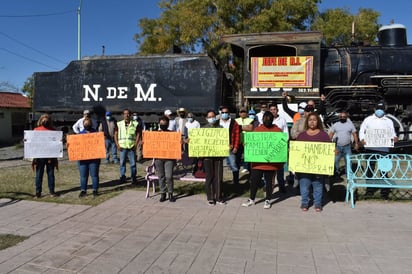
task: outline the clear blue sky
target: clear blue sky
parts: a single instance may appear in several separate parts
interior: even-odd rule
[[[64,69],[71,60],[77,59],[77,9],[81,0],[1,0],[0,11],[0,82],[7,82],[21,89],[26,79],[35,72],[46,71],[58,71]],[[132,38],[138,31],[138,20],[143,17],[156,18],[160,16],[160,11],[155,0],[83,0],[81,12],[81,56],[102,55],[102,46],[105,46],[105,55],[132,54],[137,53],[137,44]],[[408,29],[408,37],[412,42],[412,22],[410,13],[412,6],[411,1],[397,0],[346,0],[342,1],[332,0],[324,0],[319,9],[323,11],[328,8],[348,7],[352,13],[356,13],[360,7],[374,9],[381,13],[379,24],[388,24],[392,18],[397,23],[404,24]]]

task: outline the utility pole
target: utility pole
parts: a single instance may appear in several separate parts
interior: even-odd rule
[[[80,0],[79,6],[77,10],[78,28],[78,60],[81,60],[81,14],[82,0]]]

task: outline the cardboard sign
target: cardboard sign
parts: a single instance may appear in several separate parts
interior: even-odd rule
[[[181,133],[177,132],[150,131],[149,131],[143,131],[143,154],[144,158],[169,159],[181,159],[182,155]]]
[[[392,130],[387,128],[383,129],[366,129],[365,132],[365,143],[366,141],[365,147],[394,147],[394,140],[393,138],[394,134]]]
[[[244,154],[245,162],[275,163],[282,162],[287,162],[288,150],[288,137],[286,133],[280,132],[244,132],[244,141],[245,147]]]
[[[335,144],[330,142],[317,142],[295,141],[290,141],[289,146],[289,160],[288,164],[289,170],[296,172],[315,174],[330,175],[334,175]]]
[[[63,158],[63,141],[62,143],[63,135],[62,131],[43,130],[45,131],[33,130],[24,130],[24,158]]]
[[[68,156],[70,161],[80,160],[99,159],[106,157],[106,153],[104,136],[104,132],[97,132],[95,133],[82,134],[72,135],[67,135],[67,144]]]
[[[189,130],[189,140],[190,138],[189,147],[189,157],[225,157],[229,156],[229,129],[225,128],[193,128]]]

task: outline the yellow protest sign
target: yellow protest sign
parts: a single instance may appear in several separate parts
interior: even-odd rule
[[[182,155],[181,133],[177,132],[153,131],[143,131],[143,154],[144,158],[169,159],[181,159]]]
[[[97,132],[95,133],[83,134],[71,135],[67,135],[67,146],[68,156],[70,161],[79,160],[100,159],[106,157],[106,153],[104,136],[104,132]]]
[[[296,141],[290,141],[289,146],[289,159],[288,166],[289,170],[296,172],[315,174],[329,175],[333,175],[334,171],[335,147],[335,143],[327,142],[318,142]]]
[[[193,128],[189,130],[189,140],[190,138],[189,147],[189,157],[225,157],[229,156],[229,129],[223,128]]]

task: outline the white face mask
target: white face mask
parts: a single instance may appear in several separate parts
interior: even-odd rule
[[[133,120],[135,120],[135,122],[138,118],[138,116],[133,116]]]
[[[106,119],[109,120],[112,118],[110,116],[106,116]]]

